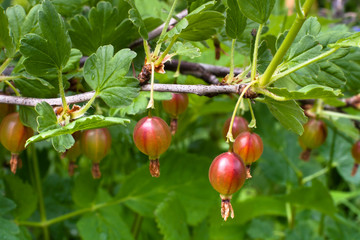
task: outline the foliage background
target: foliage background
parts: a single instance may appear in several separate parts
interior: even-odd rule
[[[146,112],[130,116],[131,122],[126,126],[109,127],[112,137],[112,148],[110,154],[101,163],[102,179],[93,181],[90,172],[91,161],[82,155],[78,160],[78,172],[71,179],[67,173],[67,159],[62,159],[49,142],[36,143],[21,154],[24,166],[13,176],[5,165],[11,155],[1,147],[0,163],[4,166],[0,171],[0,239],[41,239],[43,234],[41,226],[33,226],[27,223],[41,220],[38,209],[39,197],[38,190],[33,185],[33,170],[30,164],[33,158],[38,158],[47,219],[56,219],[60,221],[49,224],[51,239],[237,239],[360,239],[359,223],[360,207],[360,173],[351,178],[350,174],[353,164],[350,149],[358,133],[349,120],[326,120],[329,132],[325,145],[314,151],[310,162],[299,161],[301,149],[298,144],[297,135],[284,129],[269,112],[264,104],[256,103],[254,109],[257,121],[257,132],[264,140],[264,152],[261,158],[252,168],[253,179],[247,180],[243,188],[233,196],[232,202],[235,212],[235,219],[223,222],[220,215],[220,198],[208,181],[208,168],[215,157],[228,149],[221,135],[223,124],[233,109],[236,99],[230,96],[219,96],[212,98],[189,95],[190,101],[189,109],[179,118],[179,128],[169,150],[161,158],[161,177],[157,179],[151,178],[148,172],[148,159],[135,148],[132,138],[132,130],[136,123]],[[146,22],[150,30],[166,19],[171,2],[153,0],[135,2],[142,16],[149,16]],[[77,1],[53,0],[54,5],[72,27],[70,19],[76,14],[89,11],[84,5],[96,6],[97,1]],[[195,61],[224,66],[229,65],[230,58],[223,54],[218,62],[214,58],[214,49],[212,41],[193,43],[201,49],[202,55]],[[269,42],[283,30],[278,28],[286,12],[282,1],[278,1],[270,18],[268,33],[264,36]],[[250,60],[242,54],[250,52],[250,30],[256,26],[250,22],[237,48],[235,59],[238,68]],[[121,32],[121,38],[96,43],[100,45],[111,42],[117,51],[139,37],[137,30],[129,27],[126,32]],[[337,19],[319,17],[324,31],[341,29],[348,30],[351,26],[339,25]],[[101,110],[104,115],[120,114],[114,109],[108,109],[102,101],[97,101],[95,110]],[[89,55],[98,48],[87,49],[71,35],[74,46],[80,49],[83,55]],[[177,83],[198,84],[203,82],[190,76],[180,76]],[[173,72],[155,76],[159,83],[172,83]],[[143,49],[139,47],[135,65],[138,71],[142,65],[144,57]],[[18,2],[28,10],[35,1],[3,1],[2,6]],[[230,43],[220,30],[218,36],[225,51],[229,52]],[[162,111],[161,103],[157,100],[155,114],[169,121],[169,117]],[[345,97],[359,92],[359,79],[345,93]],[[348,1],[347,10],[359,12],[356,1]],[[331,7],[327,1],[318,1],[318,8]],[[138,106],[146,105],[146,98],[138,98]],[[169,99],[169,94],[158,94],[157,99]],[[120,9],[123,1],[109,1]],[[57,218],[67,213],[75,213],[73,217]],[[178,6],[178,11],[187,5],[183,0]],[[350,113],[360,115],[358,111],[344,109]],[[43,97],[50,97],[54,92],[47,92]],[[74,29],[73,34],[81,33],[81,29]],[[245,117],[250,120],[250,115],[246,112]],[[313,14],[318,14],[315,8]]]

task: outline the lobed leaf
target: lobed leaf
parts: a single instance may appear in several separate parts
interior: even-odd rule
[[[279,96],[283,97],[287,100],[291,100],[293,99],[297,100],[306,99],[329,98],[336,97],[341,97],[342,95],[341,90],[337,89],[335,90],[329,87],[323,86],[321,85],[311,84],[295,91],[288,90],[287,88],[273,88],[271,87],[267,88],[267,90]]]
[[[4,47],[5,47],[6,51],[5,53],[8,58],[11,58],[15,54],[16,50],[12,37],[10,35],[9,24],[8,19],[2,7],[0,5],[0,49]]]
[[[240,10],[239,5],[237,0],[228,0],[227,3],[228,4],[228,8],[226,12],[226,16],[225,29],[226,33],[230,38],[235,39],[240,39],[240,38],[246,27],[247,18],[244,16]]]
[[[128,73],[131,62],[136,55],[137,54],[129,49],[122,49],[114,55],[114,50],[113,46],[109,45],[98,48],[97,53],[90,56],[86,61],[84,67],[84,76],[85,80],[89,85],[105,102],[105,103],[111,107],[123,107],[131,104],[134,98],[138,96],[139,92],[139,86],[138,81],[136,78],[125,76]]]
[[[173,52],[172,55],[186,56],[192,59],[200,56],[201,54],[200,49],[194,46],[189,42],[184,43],[180,42],[176,42],[173,46],[172,48]]]
[[[339,40],[335,43],[333,44],[331,44],[327,45],[331,48],[342,47],[360,47],[360,33],[355,33],[350,36]]]
[[[238,2],[240,9],[245,16],[252,20],[261,24],[265,23],[268,19],[275,4],[275,0],[254,0],[250,1],[246,0],[238,0]]]

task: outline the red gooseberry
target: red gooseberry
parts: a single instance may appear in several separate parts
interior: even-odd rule
[[[301,147],[305,150],[301,153],[300,158],[306,161],[308,161],[310,157],[311,151],[313,149],[315,149],[319,147],[325,142],[327,135],[327,128],[325,123],[321,120],[320,120],[312,118],[305,124],[304,125],[304,130],[303,134],[299,137],[299,143]]]
[[[354,176],[356,174],[358,167],[360,163],[360,140],[358,140],[352,147],[352,148],[351,152],[354,159],[354,165],[351,175]]]
[[[145,117],[140,120],[136,125],[134,129],[133,135],[133,139],[136,146],[140,151],[149,156],[150,162],[149,168],[150,172],[153,177],[160,177],[160,168],[159,159],[160,155],[166,151],[170,145],[171,141],[171,135],[169,127],[164,120],[158,117],[151,117]]]
[[[248,121],[245,118],[237,116],[234,119],[234,121],[232,129],[232,133],[234,140],[240,133],[244,132],[249,131],[248,125]],[[227,119],[223,127],[223,130],[222,133],[225,140],[228,132],[231,120],[231,117]]]
[[[172,93],[172,97],[170,100],[166,100],[162,101],[162,105],[165,112],[169,114],[171,118],[170,127],[171,133],[173,136],[176,132],[177,128],[177,120],[179,115],[183,113],[186,109],[188,105],[189,102],[187,94],[183,93]]]
[[[109,130],[106,128],[99,128],[97,129],[93,129],[87,130],[82,133],[81,140],[81,149],[85,156],[92,160],[93,165],[92,166],[92,174],[94,179],[100,178],[101,174],[99,166],[100,161],[107,155],[111,147],[111,136]]]
[[[247,170],[247,177],[245,178],[251,178],[250,169],[251,164],[259,159],[263,152],[263,143],[259,135],[255,133],[247,132],[241,132],[243,133],[239,134],[235,140],[233,147],[234,148],[234,152],[240,156],[243,160],[246,166]]]
[[[216,191],[220,193],[221,201],[221,214],[224,220],[226,221],[228,217],[234,218],[234,212],[230,202],[233,193],[234,193],[240,189],[244,183],[246,178],[246,168],[244,164],[242,159],[236,153],[232,152],[227,152],[219,155],[213,160],[209,169],[209,180],[211,184]]]
[[[11,157],[10,164],[12,173],[16,173],[17,166],[21,164],[21,160],[19,158],[19,153],[25,149],[25,144],[27,139],[33,135],[33,130],[30,128],[23,125],[20,119],[19,113],[15,112],[8,115],[2,120],[0,127],[0,140],[2,144],[5,148],[11,152]]]

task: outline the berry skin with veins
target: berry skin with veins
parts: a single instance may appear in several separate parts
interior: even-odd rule
[[[224,220],[226,221],[228,217],[234,218],[234,212],[230,202],[233,193],[239,190],[243,185],[245,181],[246,177],[246,168],[242,160],[238,155],[233,152],[227,152],[219,155],[214,159],[209,169],[209,180],[214,189],[219,192],[222,201],[221,206],[221,214]]]
[[[151,117],[145,117],[140,120],[136,125],[134,129],[133,135],[133,139],[136,146],[141,152],[149,156],[150,163],[149,168],[150,172],[153,177],[160,177],[160,168],[159,159],[160,155],[166,151],[169,147],[171,142],[171,135],[169,127],[164,120],[158,117],[153,116]]]
[[[33,130],[30,128],[23,125],[20,119],[19,113],[15,112],[8,115],[2,120],[0,127],[0,139],[1,143],[5,148],[11,152],[11,161],[10,159],[11,171],[14,173],[16,173],[18,162],[21,164],[21,160],[19,158],[19,153],[25,149],[25,144],[27,139],[33,136]]]
[[[303,134],[299,137],[299,143],[301,147],[305,150],[301,153],[300,158],[305,161],[308,161],[310,158],[311,150],[315,149],[319,147],[325,142],[327,135],[327,127],[325,123],[321,120],[320,120],[312,118],[305,124],[304,125],[304,130]]]
[[[234,121],[232,129],[232,133],[234,140],[240,133],[244,132],[249,131],[248,125],[248,121],[245,118],[237,116],[234,119]],[[231,120],[231,117],[227,119],[223,127],[223,130],[222,133],[225,140],[228,132]]]
[[[97,129],[92,129],[84,131],[81,137],[81,149],[84,155],[91,159],[93,164],[92,169],[92,174],[94,179],[97,179],[101,177],[101,174],[99,166],[100,161],[108,154],[111,147],[111,136],[109,130],[106,128],[99,128]]]
[[[172,93],[172,97],[170,100],[166,100],[162,101],[162,105],[165,112],[169,114],[171,118],[170,127],[171,134],[173,135],[176,133],[177,127],[177,120],[179,115],[183,113],[187,109],[189,101],[188,99],[188,95],[183,93]]]
[[[237,136],[235,140],[233,147],[234,148],[234,152],[240,156],[243,160],[247,168],[247,178],[251,178],[250,169],[251,164],[259,159],[263,152],[263,144],[262,140],[258,134],[249,132],[244,132]]]

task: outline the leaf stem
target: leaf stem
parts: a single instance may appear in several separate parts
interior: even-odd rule
[[[249,128],[256,128],[256,120],[253,109],[251,104],[251,100],[249,99],[247,99],[251,115],[252,119],[251,121],[248,125]]]
[[[12,58],[7,58],[0,67],[0,74],[2,74],[4,70],[5,70],[12,60]]]
[[[340,48],[338,47],[336,47],[314,58],[308,60],[289,69],[285,71],[275,75],[272,77],[268,85],[269,85],[274,82],[281,78],[282,78],[294,72],[298,71],[298,70],[307,66],[313,63],[321,60],[332,54]]]
[[[13,90],[16,96],[20,97],[21,96],[17,89],[7,80],[3,81]]]
[[[174,0],[174,1],[169,13],[161,33],[159,37],[159,40],[163,38],[161,37],[166,33],[171,19],[176,6],[178,0]],[[155,57],[156,55],[157,57],[160,52],[162,42],[158,42],[155,49],[154,53]]]
[[[254,92],[255,90],[256,92],[264,95],[273,99],[277,101],[286,101],[289,100],[284,97],[279,96],[271,92],[266,89],[258,88],[254,88]]]
[[[337,118],[344,118],[348,119],[359,120],[360,122],[360,116],[353,115],[347,114],[336,112],[329,111],[325,110],[323,110],[320,115],[325,116],[323,115]]]
[[[69,110],[68,107],[67,103],[66,102],[65,93],[63,84],[62,73],[62,69],[61,67],[58,71],[58,76],[59,88],[61,99],[62,99],[63,111],[65,113]]]
[[[257,65],[258,50],[259,46],[260,38],[263,26],[263,24],[260,24],[256,35],[254,48],[253,57],[252,67],[251,74],[251,80],[254,81],[256,77]]]
[[[295,5],[298,16],[303,17],[301,18],[305,18],[304,12],[302,11],[301,6],[301,0],[295,0]]]
[[[230,62],[230,71],[228,76],[227,83],[231,83],[233,79],[234,75],[234,57],[235,47],[236,39],[232,39],[231,51]]]
[[[323,175],[329,171],[329,168],[327,167],[325,168],[324,168],[308,176],[303,178],[302,180],[302,184],[304,184],[311,181],[312,180]]]
[[[227,140],[225,141],[229,142],[227,143],[234,142],[233,133],[232,135],[232,130],[234,122],[235,117],[240,104],[243,97],[246,92],[256,81],[254,81],[246,86],[243,90],[239,97],[234,109],[231,120],[229,127],[229,129],[226,136]]]
[[[143,42],[144,50],[146,55],[147,63],[150,63],[151,61],[151,55],[149,46],[146,40],[144,39],[143,38]]]
[[[45,207],[41,180],[39,169],[39,165],[35,146],[31,146],[29,147],[32,153],[32,159],[35,182],[37,193],[39,205],[40,218],[42,222],[46,222],[47,220]],[[50,238],[49,231],[47,226],[42,226],[44,234],[44,238],[45,240],[49,240]]]
[[[150,98],[147,108],[148,110],[149,108],[153,109],[155,108],[154,105],[154,99],[153,95],[154,91],[154,64],[155,63],[151,62],[151,85],[150,94]]]
[[[270,82],[271,78],[275,71],[277,67],[281,62],[288,49],[289,49],[296,37],[306,19],[306,17],[312,5],[315,0],[306,0],[303,6],[303,15],[298,15],[288,33],[286,37],[267,68],[259,83],[260,87],[265,87]]]
[[[143,218],[140,214],[136,213],[135,216],[135,218],[132,226],[131,231],[135,240],[137,239],[140,232],[142,222]]]
[[[180,69],[182,56],[180,54],[178,61],[177,67],[175,72],[173,76],[175,78],[175,82],[174,83],[176,84],[177,79],[180,75]]]
[[[97,98],[98,94],[99,93],[95,92],[92,98],[79,110],[75,112],[71,113],[70,114],[71,119],[75,119],[80,117],[83,116],[92,105],[92,104],[95,100]]]
[[[169,52],[176,41],[178,36],[174,36],[176,37],[173,37],[170,43],[165,50],[161,55],[155,62],[156,67],[157,66],[162,63],[163,60]]]

